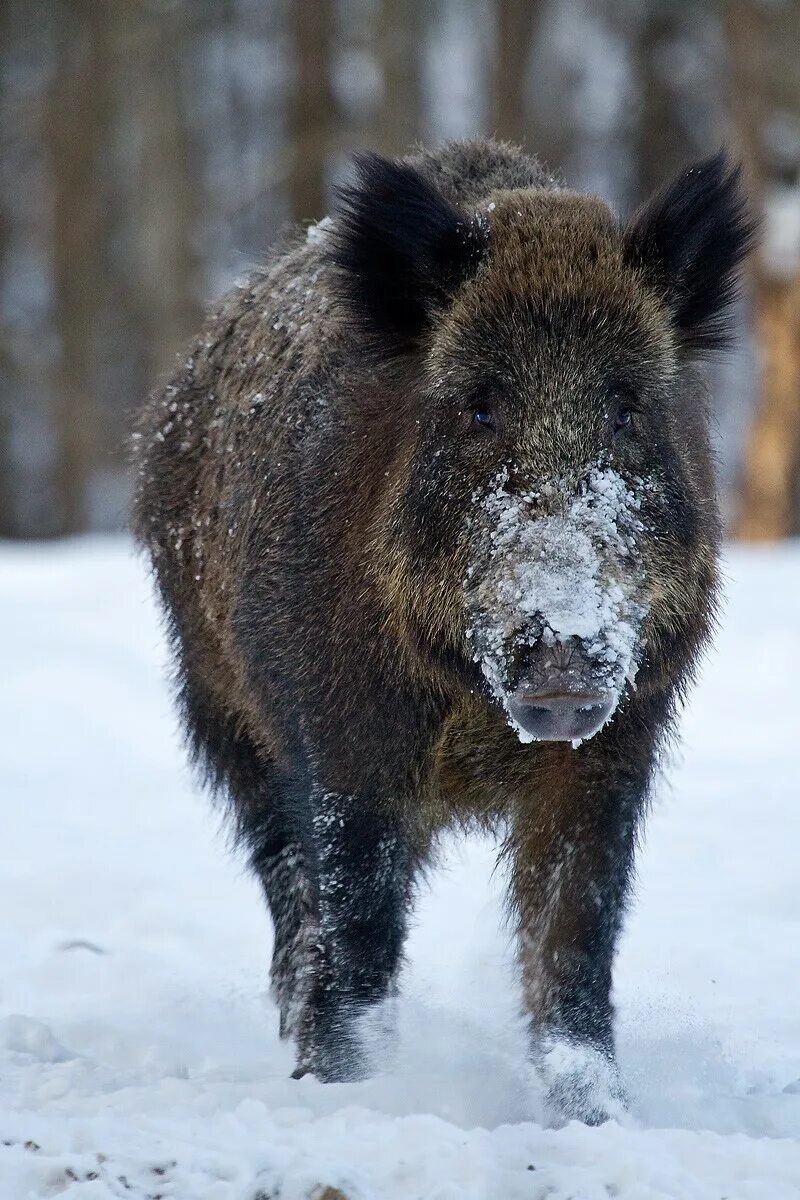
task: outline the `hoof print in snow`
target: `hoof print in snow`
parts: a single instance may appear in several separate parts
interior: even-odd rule
[[[99,1180],[100,1176],[98,1172],[94,1170],[84,1171],[77,1171],[72,1167],[68,1167],[63,1170],[62,1176],[53,1182],[64,1184],[69,1186],[75,1183],[92,1182]]]
[[[99,956],[108,954],[108,951],[101,946],[85,939],[75,939],[60,943],[56,948],[62,952],[70,952],[78,950],[86,951]]]
[[[166,1176],[169,1171],[177,1167],[177,1160],[173,1160],[163,1165],[153,1166],[151,1169],[153,1174],[160,1177]]]

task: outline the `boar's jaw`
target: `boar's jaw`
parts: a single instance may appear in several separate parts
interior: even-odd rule
[[[617,472],[597,464],[584,475],[587,487],[569,497],[562,486],[542,488],[538,493],[516,494],[508,490],[508,471],[501,472],[485,495],[479,496],[470,536],[474,550],[465,585],[470,622],[466,637],[491,693],[523,741],[560,739],[576,742],[594,735],[612,715],[624,687],[636,674],[646,605],[641,601],[642,571],[639,560],[640,500]],[[558,512],[543,511],[542,496],[562,496]]]

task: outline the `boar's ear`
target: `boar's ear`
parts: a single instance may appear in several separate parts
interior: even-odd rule
[[[683,347],[690,353],[702,354],[725,346],[730,336],[730,306],[736,294],[740,264],[753,245],[757,226],[748,211],[741,183],[741,167],[732,168],[723,150],[689,167],[662,188],[634,215],[625,231],[626,254],[661,291],[672,309],[675,326]]]
[[[362,328],[368,347],[384,356],[395,356],[411,349],[430,327],[437,310],[447,304],[460,284],[476,271],[488,243],[488,224],[479,217],[462,212],[447,199],[413,167],[371,154],[355,156],[357,181],[339,190],[334,226],[328,237],[329,258],[339,268],[336,286],[339,296]]]

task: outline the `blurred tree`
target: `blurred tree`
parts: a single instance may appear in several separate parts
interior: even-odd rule
[[[765,215],[762,244],[751,273],[761,380],[758,406],[746,449],[736,534],[746,540],[770,540],[800,532],[800,228],[800,64],[796,53],[800,40],[800,2],[767,6],[755,0],[731,0],[726,9],[731,113],[755,202]]]
[[[327,184],[332,131],[334,127],[333,98],[330,80],[330,67],[332,24],[332,0],[292,0],[290,6],[294,70],[290,101],[289,146],[292,163],[289,182],[292,215],[296,221],[320,218],[327,210]]]
[[[9,376],[12,369],[11,359],[4,346],[0,343],[0,538],[12,537],[16,532],[16,526],[13,493],[11,483],[11,428],[12,416],[9,403],[11,392]]]
[[[94,341],[101,298],[102,276],[100,266],[102,191],[97,167],[106,112],[108,57],[106,30],[107,6],[91,0],[59,0],[56,71],[51,88],[47,127],[52,169],[53,220],[52,251],[56,318],[60,344],[55,422],[57,445],[55,533],[75,533],[85,528],[88,520],[88,489],[96,454],[96,412],[94,406]]]
[[[144,333],[147,379],[154,382],[169,360],[195,330],[202,314],[198,285],[197,235],[202,194],[186,117],[183,80],[186,22],[172,17],[161,17],[135,59],[129,105],[131,119],[139,132],[138,180],[130,208],[136,238],[135,275],[136,301]]]
[[[12,356],[5,343],[4,330],[0,330],[0,353],[0,537],[11,537],[15,531],[14,508],[11,481],[11,434],[12,416],[10,403],[12,394],[11,375],[13,368]],[[5,258],[6,229],[6,221],[0,212],[0,265]],[[0,16],[0,29],[3,20]]]
[[[422,0],[381,0],[377,34],[377,53],[383,76],[383,91],[375,133],[376,148],[389,156],[405,153],[413,143],[424,136],[423,127],[421,85],[421,61],[424,51],[425,29],[425,6]]]
[[[527,143],[530,130],[527,108],[527,82],[533,35],[544,7],[541,0],[496,0],[496,42],[493,67],[491,132],[499,138],[521,144]]]
[[[0,537],[10,537],[14,532],[14,510],[11,480],[11,439],[12,417],[11,409],[13,357],[6,343],[6,330],[3,322],[0,326]],[[3,277],[7,243],[7,218],[5,212],[0,210],[0,278]],[[4,5],[0,10],[0,43],[6,46],[11,34],[8,7]]]
[[[629,25],[636,94],[634,143],[632,153],[638,197],[644,198],[685,165],[689,159],[707,153],[714,137],[716,74],[706,23],[709,7],[706,0],[647,0]]]

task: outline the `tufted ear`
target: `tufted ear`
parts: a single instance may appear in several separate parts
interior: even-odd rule
[[[741,183],[741,167],[731,167],[724,150],[689,167],[660,189],[633,217],[624,232],[627,258],[638,266],[665,297],[672,308],[676,330],[686,351],[700,354],[726,346],[730,336],[730,306],[736,294],[742,260],[753,246],[757,224],[749,213]]]
[[[460,284],[475,272],[488,246],[488,222],[458,209],[413,167],[371,154],[355,156],[356,182],[339,190],[334,224],[328,238],[329,257],[339,269],[336,287],[340,296],[363,331],[368,347],[384,356],[395,356],[409,351],[430,328],[436,313],[450,301]]]

